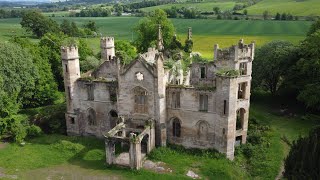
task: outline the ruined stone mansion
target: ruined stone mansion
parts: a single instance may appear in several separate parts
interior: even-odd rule
[[[107,162],[109,164],[117,164],[117,159],[115,153],[116,143],[121,142],[121,147],[129,146],[129,166],[139,169],[144,155],[149,152],[156,146],[164,146],[168,143],[181,145],[187,148],[213,148],[226,155],[231,161],[234,157],[235,145],[246,142],[250,101],[251,72],[254,55],[255,44],[244,44],[243,40],[227,49],[220,49],[218,45],[214,45],[214,60],[207,63],[193,62],[185,71],[181,66],[181,60],[176,62],[171,69],[165,66],[166,58],[163,52],[163,45],[160,28],[159,27],[157,48],[149,48],[147,53],[141,54],[129,64],[124,65],[115,54],[114,37],[101,38],[101,63],[99,67],[81,75],[80,72],[78,50],[76,46],[62,47],[61,52],[67,105],[66,120],[68,135],[95,136],[105,138]],[[191,32],[187,38],[191,38]]]

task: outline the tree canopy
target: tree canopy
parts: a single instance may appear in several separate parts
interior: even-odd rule
[[[280,86],[282,82],[283,76],[286,71],[286,65],[290,60],[292,52],[296,49],[290,42],[282,41],[273,41],[264,45],[256,51],[255,59],[253,62],[253,86],[255,87],[259,86],[265,88],[273,94],[275,94]]]
[[[32,92],[35,86],[35,81],[38,72],[33,63],[31,54],[24,50],[19,45],[8,43],[0,43],[0,95],[0,117],[7,117],[11,115],[16,113],[19,109],[24,99],[32,97]]]
[[[147,17],[143,18],[135,28],[135,29],[137,33],[137,39],[135,40],[135,44],[137,48],[138,52],[146,52],[148,48],[148,47],[155,46],[158,36],[158,28],[160,24],[162,31],[162,35],[165,48],[168,47],[171,43],[173,35],[174,35],[175,29],[171,21],[167,18],[167,14],[162,10],[161,9],[157,9]]]
[[[45,34],[49,32],[56,32],[60,31],[59,26],[55,21],[45,16],[41,13],[37,11],[29,11],[25,13],[24,13],[22,17],[21,26],[26,29],[26,30],[31,32],[39,38],[43,36]]]

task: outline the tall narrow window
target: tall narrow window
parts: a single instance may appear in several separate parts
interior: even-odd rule
[[[247,75],[247,63],[245,62],[239,64],[239,69],[240,75]]]
[[[87,93],[88,99],[89,101],[93,101],[94,99],[94,88],[93,84],[88,84],[87,87]]]
[[[205,67],[201,67],[200,70],[200,78],[202,79],[206,78],[206,68]]]
[[[173,92],[172,95],[172,108],[180,108],[180,92]]]
[[[180,137],[181,135],[181,125],[179,119],[175,118],[173,121],[172,128],[173,126],[173,136],[176,137]]]
[[[65,72],[68,73],[69,72],[68,67],[67,63],[66,65],[65,63]]]
[[[223,114],[226,115],[227,111],[227,102],[228,101],[224,100],[223,110]]]
[[[147,93],[144,89],[140,87],[136,87],[134,90],[135,97],[133,98],[135,98],[134,111],[137,113],[148,113],[147,100]]]
[[[200,95],[199,104],[199,110],[202,111],[208,111],[208,95]]]
[[[246,83],[242,83],[238,84],[238,99],[245,99],[246,97],[245,98],[246,90]]]
[[[108,59],[111,60],[111,55],[110,56],[109,54]]]
[[[93,126],[95,126],[97,124],[96,121],[96,115],[95,111],[91,108],[88,110],[87,118],[88,116],[88,125]]]

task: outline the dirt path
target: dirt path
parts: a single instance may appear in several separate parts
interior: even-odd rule
[[[5,148],[7,145],[7,143],[0,142],[0,150]]]

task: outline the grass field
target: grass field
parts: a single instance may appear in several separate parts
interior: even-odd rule
[[[301,1],[295,0],[264,0],[252,6],[247,8],[249,16],[250,15],[262,15],[265,10],[269,11],[271,14],[275,15],[277,12],[282,13],[290,13],[294,15],[295,16],[299,16],[320,15],[320,1],[318,0],[299,0]]]
[[[233,44],[236,44],[240,38],[244,38],[245,42],[255,41],[258,46],[262,45],[273,40],[287,40],[291,42],[296,43],[303,39],[310,26],[311,22],[303,21],[244,21],[222,20],[200,19],[172,19],[173,24],[175,25],[178,37],[183,43],[185,39],[188,26],[193,28],[194,51],[199,51],[205,58],[212,58],[213,44],[218,44],[222,47],[227,47]],[[118,17],[96,18],[79,18],[65,17],[68,19],[74,21],[80,26],[90,20],[94,20],[97,24],[102,35],[114,36],[116,39],[120,39],[132,41],[135,37],[134,26],[138,23],[141,18],[135,17]],[[30,34],[25,32],[21,27],[19,23],[21,19],[0,19],[0,40],[6,41],[15,35],[22,36],[30,36]],[[99,49],[99,38],[86,38],[92,48],[97,52]],[[60,22],[65,18],[62,17],[53,18]]]
[[[133,171],[117,167],[107,167],[105,163],[104,141],[90,137],[69,137],[61,135],[44,135],[34,139],[28,140],[25,146],[14,144],[0,145],[0,174],[17,175],[19,179],[46,179],[50,177],[54,179],[70,179],[78,177],[86,177],[86,179],[103,179],[107,177],[111,178],[130,179],[186,179],[185,175],[188,170],[192,170],[205,179],[274,179],[279,172],[282,161],[290,149],[280,137],[286,136],[291,141],[297,138],[301,135],[305,135],[314,125],[319,124],[319,121],[306,120],[298,115],[294,117],[283,116],[277,115],[277,111],[276,106],[254,101],[251,105],[250,114],[250,118],[254,118],[260,123],[271,127],[266,136],[269,144],[262,152],[255,150],[249,162],[240,155],[236,155],[235,160],[231,162],[221,155],[212,151],[193,151],[172,147],[167,147],[157,148],[147,157],[155,162],[160,161],[165,162],[167,167],[173,170],[173,173],[161,174],[146,170],[138,171]]]

